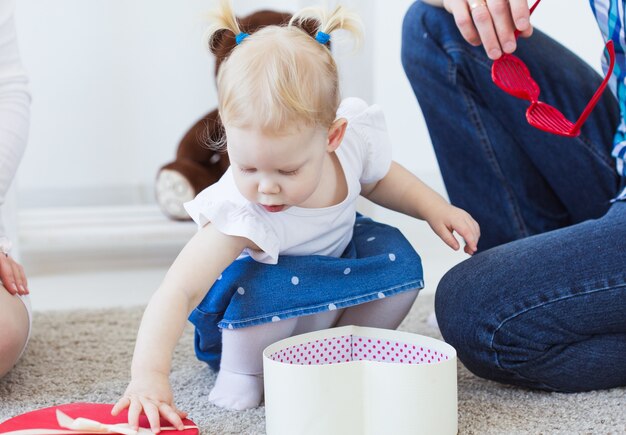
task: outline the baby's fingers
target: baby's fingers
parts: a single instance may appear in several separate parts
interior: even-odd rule
[[[440,225],[434,229],[436,234],[450,247],[454,250],[458,250],[460,246],[459,243],[454,236],[451,229],[444,225]]]
[[[111,415],[116,416],[123,410],[129,407],[130,403],[130,399],[127,397],[122,397],[116,402],[111,411]]]
[[[143,398],[142,400],[143,410],[149,421],[152,432],[156,433],[160,433],[160,418],[159,409],[155,403],[148,399]]]
[[[128,423],[133,429],[137,430],[139,426],[139,415],[141,414],[143,407],[140,400],[136,397],[134,398],[130,398],[130,405],[128,413]]]
[[[481,233],[479,224],[474,220],[472,218],[473,227],[478,241],[480,239]]]
[[[480,236],[478,224],[471,220],[455,226],[455,230],[465,241],[466,245],[464,249],[465,252],[471,255],[477,251],[477,246],[478,240]]]
[[[184,428],[181,417],[185,419],[186,413],[182,412],[175,408],[165,403],[161,403],[159,406],[159,411],[161,415],[175,427],[179,430],[183,430]]]
[[[182,419],[187,418],[188,413],[184,411],[179,410],[178,408],[174,407],[175,411],[180,417]]]

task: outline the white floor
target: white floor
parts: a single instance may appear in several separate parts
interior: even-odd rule
[[[177,253],[195,230],[195,224],[168,221],[154,207],[136,213],[136,223],[131,222],[125,217],[123,222],[112,217],[115,213],[111,212],[105,225],[99,213],[100,220],[95,224],[92,217],[78,219],[68,224],[68,219],[60,215],[48,220],[65,223],[43,226],[26,214],[20,216],[21,222],[20,239],[22,243],[22,260],[28,274],[33,308],[39,310],[87,309],[145,304],[159,284]],[[424,292],[433,293],[439,280],[447,270],[467,257],[464,253],[451,250],[432,232],[426,223],[370,205],[365,205],[367,214],[379,220],[398,227],[412,243],[422,258],[426,284]],[[80,211],[71,216],[80,216]]]

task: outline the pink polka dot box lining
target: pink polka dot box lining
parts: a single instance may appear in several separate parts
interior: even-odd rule
[[[266,428],[269,435],[296,434],[457,434],[457,401],[456,352],[453,347],[439,340],[411,333],[364,327],[346,326],[296,336],[271,344],[263,351],[265,388]]]

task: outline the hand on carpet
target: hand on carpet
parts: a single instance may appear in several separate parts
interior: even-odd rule
[[[179,430],[183,430],[184,426],[181,419],[186,418],[187,413],[177,409],[173,402],[173,396],[168,377],[160,374],[145,375],[140,378],[133,378],[122,397],[116,403],[110,413],[115,416],[128,407],[128,422],[133,428],[137,429],[139,424],[139,415],[143,412],[147,417],[150,423],[151,429],[154,433],[160,432],[160,421],[162,417]]]

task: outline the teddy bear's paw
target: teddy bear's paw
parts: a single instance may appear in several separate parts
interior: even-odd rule
[[[195,192],[189,181],[182,175],[178,172],[173,170],[164,169],[159,172],[156,181],[156,198],[159,205],[163,212],[170,217],[176,219],[190,219],[183,206],[184,203],[191,200],[195,197]]]

